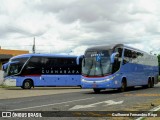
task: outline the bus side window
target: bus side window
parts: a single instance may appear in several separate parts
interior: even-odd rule
[[[118,48],[119,57],[122,57],[122,48]]]
[[[123,65],[130,62],[130,60],[132,57],[132,51],[127,49],[126,48],[124,52]]]
[[[41,58],[37,57],[32,57],[26,65],[22,73],[22,74],[26,75],[27,74],[31,75],[32,74],[41,74]]]

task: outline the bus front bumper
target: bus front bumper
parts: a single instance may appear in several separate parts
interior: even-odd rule
[[[5,79],[3,83],[4,86],[16,86],[16,79],[7,78],[9,79]]]
[[[108,89],[119,88],[118,81],[114,80],[104,81],[100,82],[102,81],[85,81],[84,78],[81,82],[81,84],[82,88],[87,89],[100,88],[104,89]]]

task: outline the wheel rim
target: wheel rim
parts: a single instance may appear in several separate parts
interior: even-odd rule
[[[25,88],[29,88],[30,87],[30,83],[29,82],[25,82],[24,86]]]

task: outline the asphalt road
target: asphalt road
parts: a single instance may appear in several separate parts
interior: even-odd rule
[[[93,90],[76,92],[65,93],[63,94],[45,95],[37,97],[14,98],[12,99],[1,99],[0,102],[0,111],[125,111],[129,110],[136,111],[137,109],[141,111],[145,111],[150,109],[156,106],[158,106],[158,104],[154,103],[154,101],[160,98],[160,82],[159,84],[154,87],[155,88],[144,89],[140,87],[137,87],[131,90],[125,91],[127,92],[120,93],[115,90],[105,90],[98,94],[94,94]],[[82,120],[83,119],[87,120],[90,119],[96,119],[104,120],[107,118],[91,118],[87,117],[79,118],[71,117],[73,118],[65,117],[62,118],[58,117],[54,117],[54,119],[66,119],[70,120],[71,119],[75,120],[76,119]],[[53,119],[48,117],[47,119]],[[45,119],[46,120],[45,118],[41,118],[41,119]]]

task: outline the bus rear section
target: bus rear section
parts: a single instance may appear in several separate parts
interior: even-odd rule
[[[17,58],[16,57],[12,58],[12,63],[9,64],[8,67],[5,78],[5,85],[21,87],[24,89],[30,89],[31,87],[50,86],[80,86],[81,84],[81,65],[82,57],[78,56],[60,55],[40,54],[28,54],[28,55],[25,55],[25,57],[27,56],[27,60],[24,62],[23,63],[20,61],[24,56],[18,56],[19,60],[13,60]]]
[[[88,89],[92,89],[96,92],[100,92],[100,90],[107,89],[117,89],[121,91],[125,91],[127,87],[141,86],[146,87],[153,87],[155,83],[156,84],[157,84],[158,76],[158,61],[156,57],[157,56],[150,55],[142,51],[126,46],[122,44],[116,44],[118,45],[104,46],[99,46],[88,48],[85,52],[84,58],[82,62],[82,78],[81,80],[82,84],[82,88]]]

